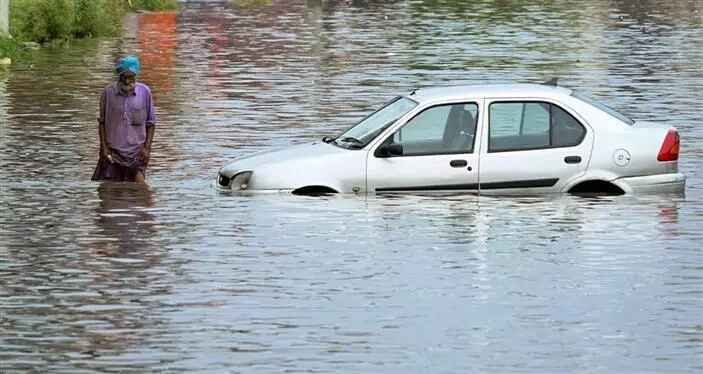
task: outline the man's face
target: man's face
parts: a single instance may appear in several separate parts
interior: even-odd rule
[[[126,93],[130,93],[133,92],[136,84],[136,74],[130,71],[127,71],[121,75],[119,81],[121,89]]]

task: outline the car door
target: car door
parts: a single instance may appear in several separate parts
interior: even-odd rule
[[[486,99],[485,125],[486,129],[481,155],[480,182],[481,192],[495,190],[506,192],[560,192],[569,181],[585,173],[587,168],[593,143],[593,132],[587,125],[578,120],[578,116],[565,106],[552,100]]]
[[[476,190],[478,181],[478,154],[475,150],[480,140],[478,128],[481,115],[479,109],[479,101],[465,101],[429,106],[412,117],[403,124],[398,126],[369,152],[367,160],[367,188],[368,192],[417,191],[445,191]]]

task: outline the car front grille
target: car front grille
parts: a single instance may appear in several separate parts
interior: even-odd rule
[[[223,175],[220,175],[218,179],[218,184],[223,187],[229,187],[229,185],[231,180],[232,179]]]

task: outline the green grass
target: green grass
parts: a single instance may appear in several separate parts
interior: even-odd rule
[[[147,10],[151,11],[164,10],[173,10],[179,8],[179,3],[175,0],[130,0],[134,10]],[[125,3],[130,3],[126,0],[125,0]],[[129,8],[129,4],[127,5]]]
[[[16,39],[4,37],[0,37],[0,60],[7,57],[13,59],[21,55],[21,50],[18,43]]]
[[[120,1],[112,0],[10,0],[10,34],[19,40],[38,42],[42,43],[53,40],[69,39],[76,37],[107,36],[115,36],[119,34],[119,24],[122,13]]]
[[[10,33],[14,38],[0,38],[0,58],[17,56],[21,52],[20,43],[28,41],[55,45],[74,38],[99,37],[115,37],[121,35],[121,19],[125,12],[141,10],[173,10],[178,8],[179,3],[175,0],[10,0]]]

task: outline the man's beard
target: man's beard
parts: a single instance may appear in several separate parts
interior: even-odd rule
[[[120,87],[123,92],[127,94],[131,94],[134,90],[136,85],[136,82],[132,82],[134,83],[124,84],[126,83],[120,83]]]

